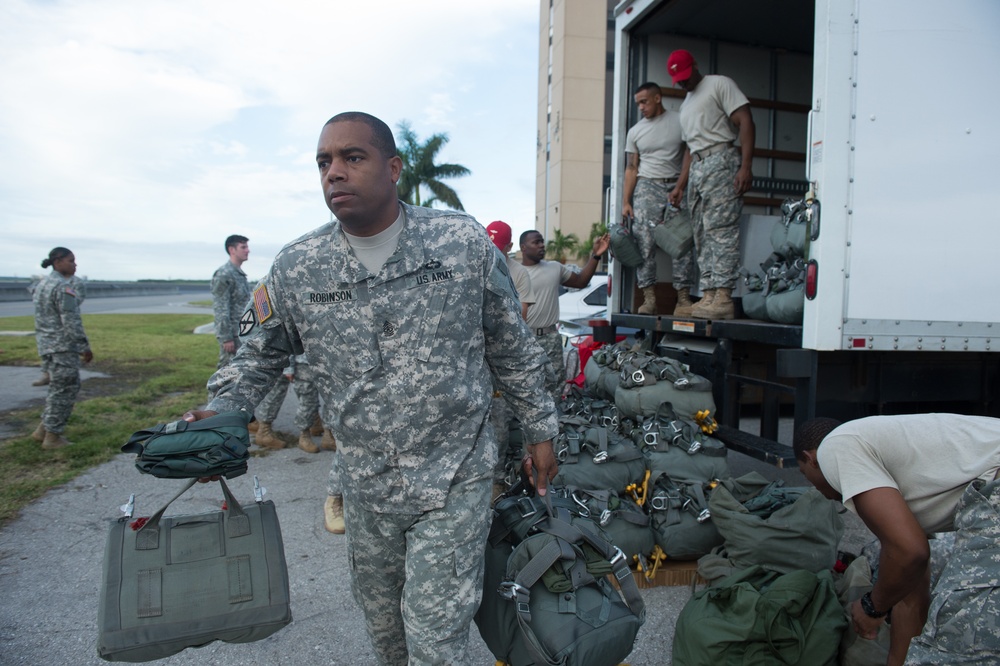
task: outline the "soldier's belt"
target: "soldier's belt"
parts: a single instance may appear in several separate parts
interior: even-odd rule
[[[536,328],[532,329],[533,333],[537,336],[542,336],[551,333],[556,332],[558,326],[554,325],[541,328]]]
[[[696,161],[700,161],[710,156],[728,149],[733,148],[733,144],[729,142],[716,144],[708,148],[692,153],[692,158]]]

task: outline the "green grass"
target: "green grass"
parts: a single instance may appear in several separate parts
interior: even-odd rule
[[[83,320],[94,355],[94,361],[85,368],[109,374],[110,378],[93,378],[85,381],[65,434],[74,446],[54,451],[44,450],[29,436],[40,421],[41,408],[18,410],[4,414],[4,421],[20,430],[21,434],[0,443],[0,527],[14,518],[21,508],[54,487],[70,481],[81,473],[112,458],[133,432],[159,423],[177,419],[184,411],[204,403],[206,396],[205,383],[215,369],[218,351],[217,342],[212,335],[193,335],[193,328],[211,322],[211,316],[197,315],[84,315]],[[7,365],[40,365],[34,337],[4,337],[0,338],[0,363]],[[33,317],[0,318],[0,330],[33,330]]]

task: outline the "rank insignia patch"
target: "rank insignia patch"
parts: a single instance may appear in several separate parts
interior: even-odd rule
[[[254,307],[256,311],[257,323],[263,323],[273,315],[273,312],[266,286],[262,284],[254,290],[253,295]]]

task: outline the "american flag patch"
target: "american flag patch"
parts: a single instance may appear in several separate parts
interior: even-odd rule
[[[253,293],[254,306],[257,314],[257,322],[262,323],[270,317],[273,313],[268,292],[265,285],[262,284],[255,289]]]

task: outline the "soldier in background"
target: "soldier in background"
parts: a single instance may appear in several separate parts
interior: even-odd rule
[[[240,318],[244,311],[251,296],[251,288],[246,275],[241,266],[249,259],[248,237],[233,234],[225,239],[225,249],[230,259],[213,273],[211,284],[215,327],[215,334],[220,346],[220,350],[217,368],[221,368],[229,362],[239,346]]]
[[[544,354],[523,323],[505,265],[477,222],[463,213],[416,207],[399,203],[396,188],[402,166],[390,128],[369,114],[351,112],[333,117],[322,129],[316,159],[326,202],[337,219],[287,245],[278,255],[244,317],[243,348],[233,361],[216,372],[209,384],[216,394],[206,410],[187,413],[184,418],[195,421],[221,411],[252,410],[285,366],[289,354],[306,354],[316,374],[328,422],[337,439],[354,597],[361,608],[380,665],[463,663],[472,618],[481,600],[485,549],[490,520],[491,473],[497,457],[493,429],[487,425],[494,375],[512,402],[528,443],[525,470],[537,473],[539,494],[558,471],[550,440],[558,433],[554,405],[543,386]]]
[[[42,449],[58,449],[72,444],[62,436],[80,388],[80,362],[88,363],[94,358],[79,313],[79,300],[72,280],[77,268],[74,254],[66,248],[56,246],[41,263],[42,268],[53,267],[52,272],[38,285],[33,294],[36,340],[39,355],[49,371],[50,381],[41,423],[32,434],[33,439],[42,443]]]
[[[694,228],[694,240],[703,298],[692,308],[691,317],[705,319],[733,320],[735,313],[731,295],[739,274],[739,220],[742,209],[742,196],[749,190],[752,180],[752,161],[755,139],[755,127],[748,100],[731,78],[717,75],[701,75],[691,52],[676,49],[668,58],[667,69],[674,84],[688,92],[680,108],[682,136],[686,146],[680,179],[670,194],[670,202],[678,207],[686,190]],[[734,144],[737,138],[741,144],[738,149]]]
[[[667,111],[663,106],[660,85],[648,81],[637,88],[634,97],[642,118],[627,132],[625,178],[623,196],[623,216],[635,218],[632,230],[638,244],[644,261],[636,270],[637,287],[643,292],[644,302],[636,311],[640,314],[656,314],[655,289],[657,274],[654,232],[655,226],[664,222],[670,191],[677,184],[681,170],[685,147],[681,137],[679,114]],[[691,289],[694,285],[694,255],[693,251],[672,263],[673,286],[677,292],[677,301],[673,316],[689,316],[692,310]]]
[[[74,290],[77,296],[77,305],[81,307],[86,297],[86,280],[74,275],[70,279]],[[50,369],[48,363],[43,359],[41,363],[41,374],[40,378],[31,383],[32,386],[45,386],[49,384],[50,380]],[[32,283],[28,288],[33,297],[35,289],[41,284],[41,280]]]

